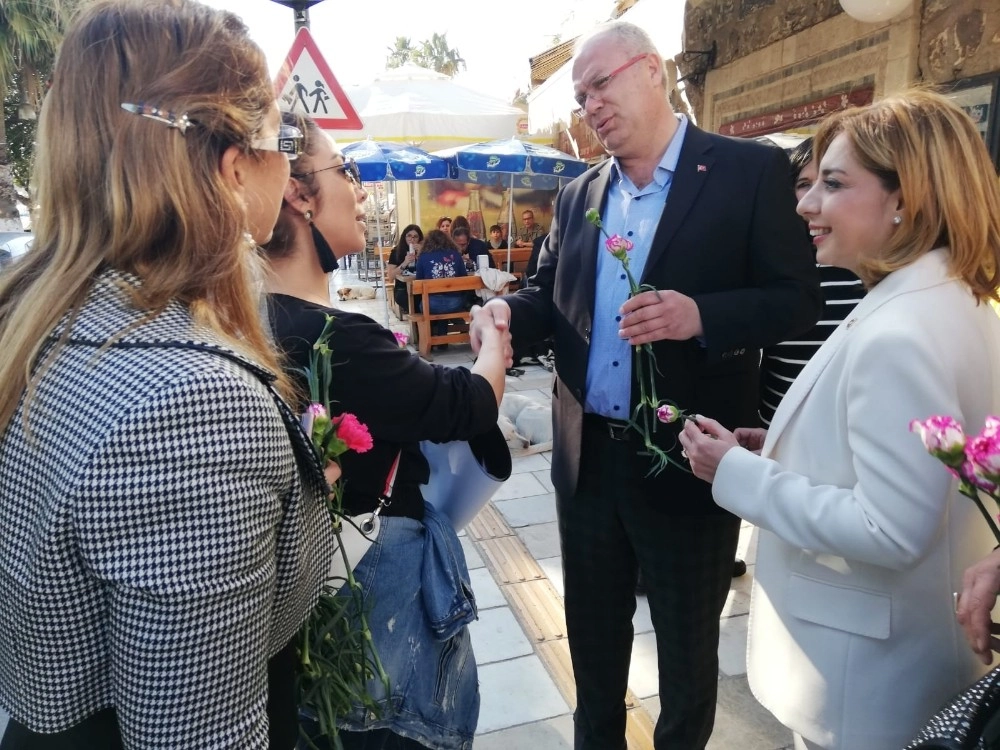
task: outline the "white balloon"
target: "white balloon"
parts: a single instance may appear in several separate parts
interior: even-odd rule
[[[911,4],[911,0],[839,0],[843,10],[849,15],[859,21],[872,23],[886,21],[901,13]]]

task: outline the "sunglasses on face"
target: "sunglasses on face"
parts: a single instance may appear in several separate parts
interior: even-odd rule
[[[330,170],[337,170],[343,173],[348,180],[357,188],[362,187],[362,180],[360,171],[355,160],[352,158],[345,160],[343,163],[315,170],[311,172],[295,174],[291,176],[298,178],[309,176],[314,174]]]
[[[303,151],[303,135],[300,130],[292,126],[281,124],[277,135],[253,139],[250,144],[251,148],[258,150],[274,151],[285,154],[289,161],[294,161]]]

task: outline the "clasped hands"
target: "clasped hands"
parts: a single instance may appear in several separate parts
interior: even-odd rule
[[[509,369],[513,366],[513,350],[510,332],[510,308],[505,301],[498,299],[492,299],[483,306],[475,305],[471,308],[470,343],[474,353],[478,355],[484,346],[494,345],[503,347],[504,368]]]

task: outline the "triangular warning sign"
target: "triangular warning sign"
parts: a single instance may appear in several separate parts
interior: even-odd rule
[[[363,123],[324,59],[309,31],[304,27],[298,31],[289,53],[275,78],[275,89],[279,107],[283,110],[311,115],[320,128],[339,130],[363,130]]]

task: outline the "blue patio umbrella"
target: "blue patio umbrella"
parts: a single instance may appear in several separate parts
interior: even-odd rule
[[[451,178],[462,182],[503,188],[510,187],[510,175],[493,173],[476,170],[471,171],[458,168],[456,177]],[[523,189],[542,190],[554,190],[560,187],[560,178],[552,175],[542,174],[526,174],[514,175],[514,187]]]
[[[434,154],[443,157],[456,166],[457,173],[475,177],[472,182],[489,184],[495,181],[495,175],[506,175],[511,190],[520,184],[524,187],[539,187],[543,184],[549,184],[551,189],[559,185],[546,181],[576,178],[588,169],[587,163],[573,156],[550,147],[511,138],[478,143],[437,152]],[[508,227],[513,230],[513,194],[509,203]],[[514,241],[513,232],[508,233],[508,265],[510,249]]]
[[[453,158],[457,167],[464,170],[491,173],[538,175],[548,175],[563,178],[572,178],[580,175],[588,168],[587,164],[573,156],[550,147],[510,138],[473,144],[452,149],[446,152],[438,152],[439,157],[447,154]]]
[[[345,158],[353,158],[357,163],[363,180],[372,182],[390,180],[405,181],[431,179],[447,179],[450,174],[450,166],[445,159],[428,153],[413,145],[365,140],[349,144],[342,149]]]
[[[376,141],[369,139],[345,145],[342,150],[345,159],[354,159],[358,167],[362,180],[366,182],[427,180],[448,178],[454,169],[444,158],[430,154],[417,147],[407,144]],[[382,247],[381,220],[376,221],[378,247]],[[387,327],[389,323],[387,292],[385,292],[385,317]],[[384,279],[385,269],[380,252],[380,270]],[[375,209],[377,216],[381,209],[376,200]]]

